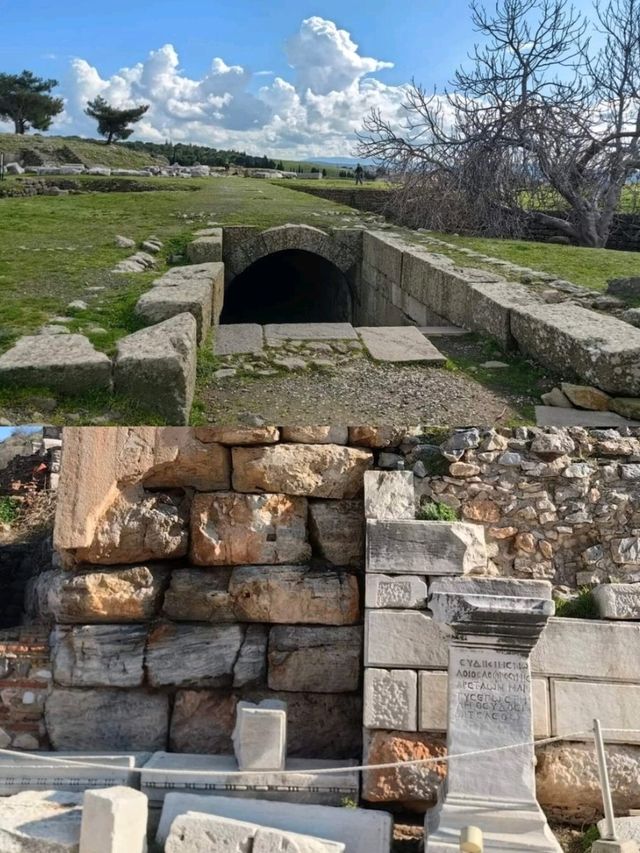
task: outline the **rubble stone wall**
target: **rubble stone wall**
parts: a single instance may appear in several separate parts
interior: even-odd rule
[[[33,628],[19,628],[0,631],[0,749],[31,750],[49,748],[44,719],[44,705],[51,688],[51,677],[47,630],[41,626]]]

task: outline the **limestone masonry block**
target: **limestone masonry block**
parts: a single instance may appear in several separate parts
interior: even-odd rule
[[[0,796],[6,796],[26,791],[49,791],[54,784],[68,792],[83,792],[91,788],[102,788],[122,785],[132,788],[139,787],[139,775],[136,769],[144,765],[151,758],[151,752],[146,752],[113,754],[89,752],[40,752],[35,758],[32,752],[21,755],[0,755]],[[103,765],[100,767],[84,767],[81,762]],[[60,763],[60,759],[71,758],[71,763],[65,765]]]
[[[139,791],[126,787],[114,787],[86,792],[84,796],[80,840],[80,853],[147,853],[147,834],[148,804],[147,797]]]
[[[448,666],[448,640],[441,626],[434,622],[429,614],[416,610],[368,610],[365,616],[365,667],[416,669],[440,669]]]
[[[211,282],[195,280],[169,286],[154,286],[143,294],[136,304],[134,312],[146,325],[151,326],[184,313],[189,313],[196,319],[198,344],[202,344],[208,334],[212,324],[212,287]]]
[[[270,630],[268,661],[268,683],[271,690],[306,691],[322,693],[336,693],[353,691],[358,688],[361,658],[362,630],[361,626],[334,627],[277,626]]]
[[[365,670],[364,681],[364,727],[370,729],[398,729],[404,731],[417,731],[417,672],[409,670],[387,670],[370,668]]]
[[[307,540],[307,500],[301,497],[292,497],[282,494],[251,495],[221,492],[214,494],[199,494],[194,497],[191,514],[191,559],[197,565],[217,566],[222,565],[304,563],[311,557],[311,548]]]
[[[266,683],[267,669],[268,626],[264,625],[247,625],[245,632],[245,637],[238,657],[233,668],[233,688],[252,687]]]
[[[402,442],[406,435],[407,431],[406,427],[384,426],[372,426],[367,425],[359,426],[349,427],[349,443],[357,446],[369,448],[385,448],[396,447]]]
[[[182,313],[172,318],[134,333],[118,341],[114,370],[114,386],[116,393],[130,397],[171,424],[182,425],[188,423],[195,390],[197,351],[197,326],[195,318],[189,313]]]
[[[250,850],[254,853],[282,853],[282,851],[295,851],[295,853],[344,853],[345,848],[344,844],[300,834],[281,831],[247,822],[227,819],[223,817],[192,812],[188,812],[177,817],[173,823],[164,850],[168,853],[190,853],[201,850],[210,853],[243,853]]]
[[[53,630],[50,641],[54,682],[69,687],[135,687],[142,684],[144,676],[144,654],[147,635],[146,625],[84,625],[80,626],[58,626]]]
[[[224,297],[224,264],[217,262],[209,262],[177,266],[172,268],[162,276],[153,282],[153,288],[166,287],[182,288],[190,284],[207,284],[210,290],[211,320],[213,325],[217,325],[222,310]]]
[[[212,797],[170,793],[166,796],[157,835],[157,842],[161,845],[165,843],[176,818],[187,813],[196,812],[200,814],[221,816],[235,820],[248,820],[261,825],[288,832],[307,833],[345,845],[349,853],[388,853],[391,845],[392,817],[381,811],[298,804],[219,796]]]
[[[149,634],[146,661],[149,683],[154,686],[172,685],[214,687],[232,684],[234,666],[244,642],[245,630],[241,625],[205,625],[162,623]]]
[[[460,522],[428,522],[411,520],[391,521],[367,520],[367,571],[384,574],[453,575],[480,573],[486,569],[487,561],[484,527]]]
[[[203,236],[198,237],[186,246],[186,252],[188,261],[192,264],[197,264],[215,262],[220,262],[222,259],[222,252],[223,232],[222,228],[210,229],[216,232]]]
[[[169,699],[167,695],[140,690],[55,688],[45,703],[45,719],[50,740],[54,750],[95,751],[132,750],[136,751],[165,749],[169,725]]]
[[[163,613],[170,619],[177,621],[213,622],[217,623],[237,621],[234,611],[231,597],[228,590],[231,573],[231,568],[216,567],[213,571],[206,571],[201,568],[191,569],[177,569],[172,573],[170,584],[164,597]]]
[[[637,662],[640,658],[640,625],[629,623],[620,624],[594,620],[551,618],[532,653],[531,660],[533,674],[561,677],[637,682],[638,678]],[[585,655],[585,649],[591,650],[589,655]]]
[[[170,569],[166,564],[150,564],[137,566],[90,568],[77,572],[51,570],[38,575],[34,583],[32,593],[37,599],[37,611],[44,615],[50,614],[58,623],[87,624],[105,622],[142,622],[151,620],[157,615],[162,605],[163,593]]]
[[[148,488],[193,488],[199,491],[229,490],[230,486],[231,455],[229,449],[220,443],[201,440],[196,432],[178,427],[165,427],[157,430],[153,465],[144,474],[142,478],[143,485]]]
[[[241,621],[290,624],[299,623],[333,625],[353,624],[359,621],[360,611],[358,582],[355,575],[323,568],[315,570],[305,566],[247,566],[234,569],[230,579],[229,592],[235,617]]]
[[[412,766],[364,771],[362,785],[362,798],[370,802],[400,802],[413,811],[423,811],[436,801],[440,787],[446,775],[446,764],[425,764]],[[365,736],[363,763],[368,764],[379,764],[441,757],[446,754],[445,738],[439,736],[399,731],[366,731]]]
[[[277,700],[264,700],[258,705],[244,701],[239,702],[236,710],[237,718],[232,737],[239,770],[262,770],[283,771],[285,767],[287,748],[287,725],[286,704]]]
[[[309,501],[309,523],[311,543],[318,556],[337,566],[353,566],[362,567],[364,563],[365,540],[365,526],[362,500],[346,500],[342,501]]]
[[[366,471],[364,477],[364,508],[366,518],[384,521],[415,519],[415,500],[414,477],[412,471]]]
[[[282,432],[282,440],[285,442],[308,444],[331,444],[346,445],[348,442],[348,428],[344,426],[294,426],[292,427],[283,427]]]
[[[553,735],[585,731],[584,740],[589,739],[594,717],[601,720],[605,742],[640,743],[640,732],[638,732],[638,709],[640,705],[640,684],[618,684],[610,682],[597,682],[551,679],[551,697],[553,728]],[[605,731],[615,729],[620,731]]]
[[[363,489],[363,473],[373,466],[373,455],[368,451],[336,445],[281,444],[269,447],[232,448],[233,488],[240,492],[270,492],[321,498],[343,499],[356,497]]]
[[[258,355],[264,352],[264,335],[262,326],[254,323],[245,323],[243,324],[226,324],[215,327],[214,334],[214,354],[219,356],[234,355]]]
[[[0,356],[0,385],[14,385],[32,387],[43,386],[63,394],[76,395],[87,391],[108,390],[111,386],[112,363],[108,356],[94,349],[88,338],[80,334],[27,336],[20,338],[13,347]]]
[[[158,492],[145,492],[141,486],[131,486],[121,491],[96,525],[93,540],[88,547],[76,549],[75,556],[77,561],[107,565],[173,559],[186,556],[188,548],[188,500],[182,496],[165,494]]]
[[[613,620],[640,620],[640,584],[631,584],[617,583],[615,584],[603,584],[596,587],[592,592],[601,618]]]
[[[366,588],[365,599],[366,608],[401,609],[426,609],[428,592],[426,578],[410,575],[396,576],[368,573],[365,579]]]
[[[193,432],[196,439],[204,443],[219,443],[223,445],[251,445],[274,444],[280,440],[280,430],[276,427],[271,426],[257,427],[212,427],[194,427]]]

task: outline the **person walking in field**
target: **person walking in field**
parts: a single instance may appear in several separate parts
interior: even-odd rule
[[[356,185],[363,185],[364,181],[364,170],[359,162],[355,170],[355,181]]]

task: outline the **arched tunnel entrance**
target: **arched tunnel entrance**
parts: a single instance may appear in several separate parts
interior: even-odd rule
[[[255,262],[232,280],[227,288],[220,322],[224,324],[239,323],[251,323],[352,322],[352,296],[348,278],[335,265],[320,255],[297,249],[290,249],[269,254]]]

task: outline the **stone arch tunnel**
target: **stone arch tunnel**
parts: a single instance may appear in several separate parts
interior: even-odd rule
[[[221,318],[221,323],[241,323],[252,322],[262,324],[272,323],[351,322],[353,318],[352,293],[348,278],[335,264],[320,255],[300,249],[288,249],[264,256],[253,263],[231,281],[226,290],[224,306]]]
[[[301,225],[286,225],[273,228],[250,236],[236,245],[226,258],[226,288],[221,324],[252,323],[349,322],[353,320],[355,275],[358,267],[356,255],[336,238],[319,229]]]

